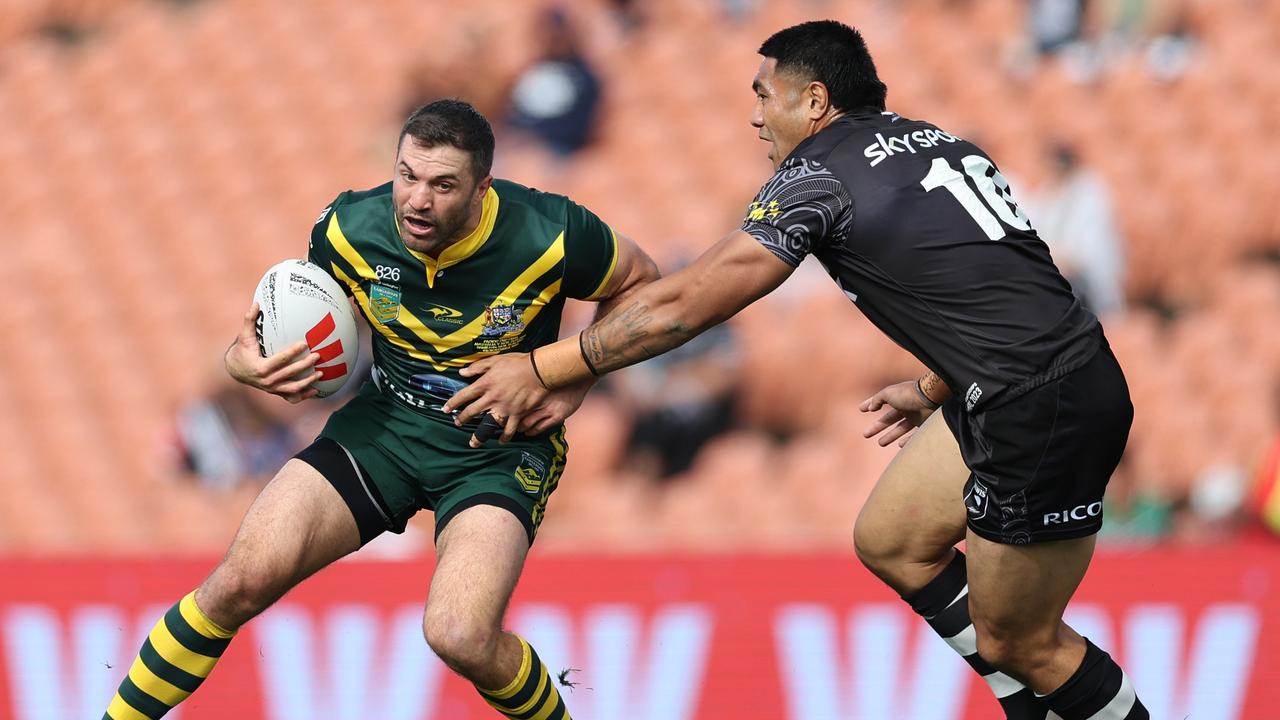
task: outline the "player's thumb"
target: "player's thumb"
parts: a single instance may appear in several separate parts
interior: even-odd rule
[[[873,412],[878,410],[883,406],[884,402],[881,392],[863,401],[859,408],[863,412]]]
[[[259,313],[259,306],[257,302],[254,302],[244,316],[242,325],[241,334],[242,338],[247,337],[252,338],[256,336],[256,330],[257,320]]]

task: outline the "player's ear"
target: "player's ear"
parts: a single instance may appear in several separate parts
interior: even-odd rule
[[[830,99],[827,87],[821,82],[813,81],[808,84],[805,93],[805,98],[807,106],[807,114],[811,120],[818,120],[828,113],[830,106]]]
[[[477,183],[475,191],[477,197],[483,199],[491,185],[494,177],[490,174],[483,178]]]

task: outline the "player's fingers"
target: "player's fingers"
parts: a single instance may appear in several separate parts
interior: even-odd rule
[[[457,408],[457,413],[454,417],[455,425],[462,426],[478,418],[488,407],[491,403],[483,392],[479,392],[476,398],[468,404],[461,404],[457,402],[459,395],[455,395],[445,406],[450,414]]]
[[[519,431],[528,436],[540,435],[544,433],[563,422],[565,418],[558,412],[546,406],[542,406],[532,410],[522,418]]]
[[[273,373],[302,358],[304,353],[308,352],[309,348],[305,340],[300,340],[266,358],[260,367],[263,375]]]
[[[881,447],[886,447],[898,439],[904,434],[914,427],[909,421],[904,419],[896,424],[881,436],[878,441]]]
[[[473,377],[483,375],[494,361],[493,358],[483,358],[468,365],[460,370],[459,374],[464,377]]]
[[[313,388],[300,393],[291,394],[284,396],[286,400],[292,404],[297,404],[311,398],[315,397],[319,392]]]
[[[878,393],[863,401],[859,407],[862,412],[873,412],[879,410],[884,404],[882,393]]]
[[[905,419],[895,430],[899,447],[903,447],[911,435],[916,431],[917,427],[915,424]]]
[[[527,435],[534,436],[543,434],[555,426],[558,423],[554,417],[543,417],[525,429],[521,430]]]
[[[310,389],[313,389],[314,384],[321,378],[321,372],[314,372],[302,378],[281,385],[274,390],[279,394],[287,395],[299,395]]]
[[[520,425],[521,417],[514,414],[506,418],[505,425],[500,440],[502,444],[508,443],[515,435]]]
[[[541,422],[544,417],[544,411],[537,409],[525,415],[521,419],[518,431],[529,435],[533,429]]]
[[[912,430],[904,434],[902,438],[899,441],[899,447],[905,447],[909,440],[913,437],[917,430],[918,429],[914,428]]]
[[[870,438],[883,431],[895,423],[903,419],[901,413],[891,407],[890,409],[876,418],[873,422],[864,432],[864,438]]]
[[[504,420],[500,412],[491,410],[481,415],[479,425],[473,434],[469,442],[471,448],[480,448],[490,440],[502,433]]]
[[[257,317],[260,311],[259,304],[255,301],[249,308],[244,317],[244,322],[242,326],[242,336],[247,334],[250,338],[256,335],[256,327]]]
[[[263,380],[264,384],[271,386],[297,377],[313,369],[319,360],[319,355],[315,353],[309,353],[297,361],[268,374]]]
[[[450,414],[462,408],[469,418],[479,413],[469,411],[471,410],[468,406],[472,404],[484,394],[484,389],[475,384],[471,384],[459,390],[455,393],[443,404],[442,409],[446,414]]]

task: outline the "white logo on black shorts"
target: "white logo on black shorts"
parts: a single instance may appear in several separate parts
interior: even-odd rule
[[[983,394],[982,388],[974,381],[968,389],[965,396],[966,408],[968,411],[972,411]]]
[[[964,497],[964,502],[970,519],[977,520],[984,518],[987,513],[989,502],[989,490],[978,480],[974,480],[968,488]]]
[[[1103,504],[1100,500],[1092,503],[1079,505],[1073,508],[1043,514],[1043,525],[1066,524],[1074,522],[1089,520],[1102,515]]]

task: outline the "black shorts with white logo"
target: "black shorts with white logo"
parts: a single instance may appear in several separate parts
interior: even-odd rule
[[[963,491],[969,526],[977,535],[997,543],[1020,544],[1075,538],[1097,533],[1102,525],[1102,501],[1105,488],[1124,451],[1134,412],[1123,372],[1105,341],[1092,358],[1079,368],[994,407],[970,414],[965,411],[962,398],[956,397],[944,404],[943,416],[958,442],[964,460],[971,473]]]

